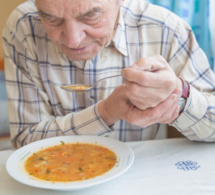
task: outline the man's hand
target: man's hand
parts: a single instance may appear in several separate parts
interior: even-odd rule
[[[135,107],[133,109],[127,116],[125,119],[126,120],[131,123],[144,128],[150,125],[158,123],[165,124],[171,123],[173,121],[179,116],[179,111],[180,107],[178,104],[179,99],[181,95],[182,90],[175,90],[167,99],[159,104],[155,107],[146,109],[147,110],[140,110],[139,108]]]
[[[157,106],[166,100],[172,94],[174,90],[178,89],[182,89],[182,84],[180,79],[176,76],[174,72],[166,61],[162,56],[151,56],[153,57],[142,58],[138,60],[135,64],[128,68],[122,69],[122,74],[125,80],[125,86],[126,94],[129,99],[132,103],[136,107],[142,110],[148,109],[149,108],[153,108]],[[150,70],[154,70],[151,73]]]
[[[182,90],[176,90],[171,94],[169,96],[166,100],[159,104],[155,107],[146,109],[147,110],[142,110],[133,105],[128,98],[125,93],[125,85],[120,85],[122,86],[117,87],[111,95],[106,99],[99,103],[98,109],[100,114],[102,118],[108,126],[112,125],[112,124],[121,119],[125,120],[133,124],[141,127],[145,127],[156,123],[161,123],[166,124],[171,122],[177,118],[179,113],[179,110],[178,101],[181,95]]]

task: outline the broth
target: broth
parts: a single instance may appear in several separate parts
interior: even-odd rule
[[[84,180],[96,177],[108,171],[116,164],[117,160],[116,154],[108,148],[94,144],[77,143],[73,144],[69,143],[65,144],[62,141],[62,144],[56,145],[39,151],[33,154],[26,160],[25,164],[25,168],[28,173],[33,176],[43,180],[52,181],[64,182]]]

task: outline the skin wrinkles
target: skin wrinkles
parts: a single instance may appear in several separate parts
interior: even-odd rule
[[[113,0],[82,0],[84,1],[76,0],[36,0],[36,4],[40,18],[42,22],[46,32],[55,45],[65,54],[72,60],[87,60],[92,58],[102,49],[110,42],[113,36],[113,30],[116,23],[119,9],[119,1]]]

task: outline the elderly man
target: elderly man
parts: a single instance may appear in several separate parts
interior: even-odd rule
[[[26,2],[15,9],[10,16],[6,24],[3,34],[3,41],[5,52],[5,71],[8,97],[10,126],[12,143],[17,148],[34,141],[50,137],[64,135],[92,135],[107,136],[124,141],[133,141],[153,139],[161,123],[173,125],[190,140],[215,141],[215,77],[209,66],[206,56],[199,47],[189,26],[177,16],[161,7],[155,6],[142,0],[37,0]],[[60,89],[60,85],[80,83],[93,84],[97,79],[121,73],[122,77],[105,80],[91,92],[75,94]]]

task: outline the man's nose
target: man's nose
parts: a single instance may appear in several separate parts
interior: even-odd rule
[[[85,37],[86,35],[84,27],[86,27],[81,22],[75,21],[67,21],[66,23],[65,21],[63,32],[62,39],[63,37],[63,45],[64,43],[67,47],[76,49],[77,48],[79,47],[82,41]]]

